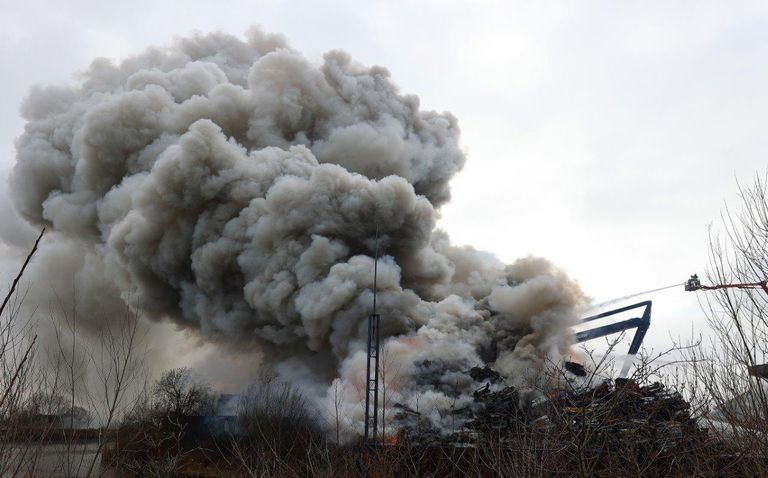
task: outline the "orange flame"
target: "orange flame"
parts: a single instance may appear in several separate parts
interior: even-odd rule
[[[419,347],[421,342],[420,338],[414,335],[415,336],[407,336],[398,338],[398,341],[411,347]]]
[[[568,353],[564,356],[564,360],[567,361],[577,363],[581,365],[584,365],[583,361],[575,348],[571,347]]]

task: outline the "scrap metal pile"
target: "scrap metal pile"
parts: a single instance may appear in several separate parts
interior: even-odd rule
[[[475,380],[485,384],[475,391],[473,405],[453,412],[460,420],[460,426],[448,434],[424,425],[414,411],[401,408],[401,418],[408,414],[412,425],[402,427],[398,441],[424,445],[471,445],[483,437],[493,437],[494,441],[512,443],[523,433],[531,433],[543,436],[559,436],[571,442],[579,437],[602,449],[618,448],[623,445],[646,446],[668,450],[697,445],[708,440],[707,430],[700,427],[691,416],[689,403],[678,393],[657,382],[642,386],[633,379],[606,380],[594,388],[572,386],[567,389],[556,389],[533,400],[531,393],[523,393],[513,387],[501,387],[501,378],[492,368],[473,368],[469,373]]]

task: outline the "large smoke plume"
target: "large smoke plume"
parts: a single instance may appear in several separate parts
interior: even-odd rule
[[[439,425],[446,410],[470,401],[473,384],[466,370],[489,361],[513,384],[569,351],[570,328],[584,299],[579,287],[545,259],[529,257],[505,266],[487,253],[452,245],[446,233],[436,229],[439,207],[450,199],[449,181],[465,164],[456,120],[451,114],[420,110],[418,97],[400,93],[385,68],[358,65],[343,51],[328,52],[319,65],[308,62],[279,36],[252,29],[244,40],[225,34],[196,35],[115,63],[98,58],[74,86],[34,87],[21,109],[27,125],[17,144],[17,161],[10,180],[16,211],[31,224],[51,228],[46,251],[35,264],[39,276],[53,280],[64,262],[73,273],[58,285],[78,291],[78,319],[86,329],[96,330],[109,320],[109,304],[126,303],[154,320],[171,321],[226,350],[260,350],[264,360],[285,379],[303,387],[319,406],[337,404],[340,389],[348,430],[362,430],[366,316],[371,312],[375,232],[378,224],[382,254],[378,266],[378,300],[384,340],[388,402],[421,409]]]

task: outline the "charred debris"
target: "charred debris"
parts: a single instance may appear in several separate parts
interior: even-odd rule
[[[419,411],[400,404],[396,405],[399,411],[395,418],[400,425],[397,442],[431,446],[473,446],[489,437],[501,443],[514,443],[523,434],[530,433],[544,437],[555,435],[568,439],[577,436],[587,437],[601,449],[631,445],[636,446],[646,444],[668,450],[700,443],[708,439],[708,434],[691,416],[689,403],[678,393],[657,382],[642,384],[631,378],[606,379],[594,386],[594,377],[587,379],[588,371],[581,363],[566,360],[560,370],[562,387],[549,389],[545,392],[516,388],[505,383],[501,375],[489,366],[471,368],[466,373],[477,384],[471,404],[450,410],[450,431],[438,429]],[[651,301],[645,301],[598,314],[582,320],[589,328],[575,334],[575,342],[583,342],[636,328],[628,354],[636,354],[650,325],[651,315]],[[642,313],[637,317],[606,325],[590,326],[597,320],[638,310]],[[431,375],[426,372],[441,365],[425,361],[417,366],[422,376]],[[628,367],[626,363],[620,375],[624,377]]]
[[[436,429],[415,410],[399,404],[396,420],[404,424],[398,433],[396,443],[420,446],[447,446],[472,447],[490,438],[501,445],[518,442],[521,434],[530,434],[544,438],[554,436],[569,439],[580,436],[601,450],[618,449],[625,446],[646,446],[668,450],[692,448],[710,440],[707,429],[700,427],[690,414],[690,404],[678,393],[657,382],[642,385],[632,378],[607,379],[595,387],[579,387],[572,384],[567,388],[552,389],[547,394],[533,394],[504,384],[501,375],[487,365],[470,369],[469,374],[478,384],[471,406],[451,411],[457,425],[450,433]],[[565,371],[575,376],[584,376],[587,372],[581,364],[570,362],[563,367]]]

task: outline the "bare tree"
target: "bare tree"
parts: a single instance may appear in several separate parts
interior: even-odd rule
[[[40,453],[39,441],[30,446],[18,447],[12,444],[33,439],[27,435],[27,429],[19,426],[28,397],[34,393],[39,377],[34,366],[34,359],[37,348],[37,337],[32,324],[28,317],[21,317],[21,309],[26,297],[26,290],[20,288],[24,272],[35,254],[44,233],[44,229],[38,237],[10,286],[0,305],[0,476],[14,476],[24,470],[33,469]],[[40,433],[41,440],[45,433]]]
[[[152,394],[155,408],[167,414],[187,416],[198,415],[209,413],[213,404],[213,394],[209,385],[197,380],[189,367],[170,369],[165,372],[153,387]]]
[[[95,344],[86,349],[86,353],[92,373],[92,385],[86,389],[85,401],[94,412],[96,420],[103,430],[111,430],[126,413],[134,408],[135,404],[140,400],[146,387],[146,351],[140,346],[142,335],[139,331],[140,316],[126,305],[123,315],[117,317],[105,327],[100,330]],[[91,476],[96,473],[97,461],[106,445],[103,434],[88,466],[86,476]],[[98,474],[103,474],[104,468]]]
[[[341,441],[341,424],[343,419],[342,412],[342,408],[344,401],[344,387],[340,379],[336,378],[333,382],[331,389],[331,394],[333,413],[332,419],[335,432],[335,443],[339,444]]]
[[[71,422],[58,430],[66,452],[60,454],[60,466],[67,475],[88,476],[98,476],[107,472],[106,468],[99,465],[102,453],[113,448],[114,428],[122,417],[132,408],[145,386],[145,351],[141,349],[140,315],[125,304],[122,313],[115,315],[104,321],[98,331],[87,331],[79,327],[79,313],[76,300],[69,301],[72,305],[68,308],[63,305],[66,301],[59,300],[58,309],[51,315],[51,327],[54,333],[55,347],[47,349],[47,362],[37,363],[41,370],[46,372],[42,385],[47,394],[66,396],[66,414]],[[75,412],[80,409],[85,410],[92,419],[87,422],[75,420]],[[97,426],[90,432],[81,429]],[[72,290],[73,300],[78,291]]]
[[[728,439],[741,441],[743,453],[761,458],[763,463],[768,459],[768,449],[764,446],[768,433],[768,381],[750,375],[748,371],[768,362],[768,294],[762,288],[723,288],[700,293],[700,300],[711,330],[703,344],[690,351],[693,382],[690,388],[694,399],[708,408],[713,422],[721,424],[720,432],[728,435]],[[768,202],[766,179],[758,176],[750,185],[739,184],[740,205],[736,209],[726,206],[721,216],[722,228],[719,232],[710,231],[710,260],[706,278],[712,284],[730,284],[759,283],[768,280]]]
[[[392,350],[389,344],[385,344],[381,353],[382,359],[379,372],[380,378],[380,387],[382,392],[381,405],[381,442],[387,441],[387,411],[391,410],[392,402],[392,398],[387,396],[390,389],[399,389],[402,385],[403,378],[401,373],[402,363]]]

